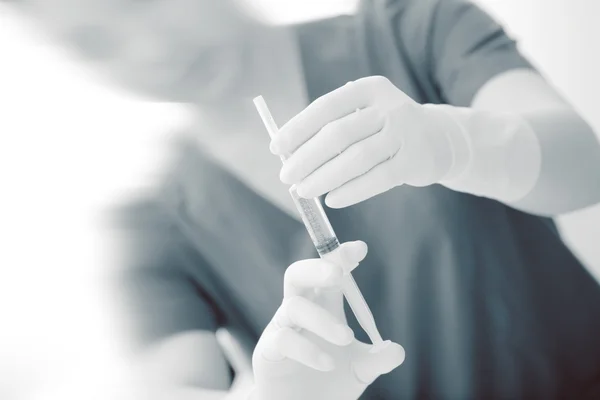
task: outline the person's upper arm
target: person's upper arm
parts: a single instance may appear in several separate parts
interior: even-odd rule
[[[500,24],[480,7],[468,0],[436,0],[431,2],[430,26],[425,59],[429,67],[429,73],[442,99],[447,103],[458,106],[470,106],[478,91],[489,81],[500,74],[513,70],[523,69],[534,70],[532,66],[518,50],[516,41],[509,36]]]
[[[211,306],[209,300],[186,271],[183,263],[190,262],[184,256],[189,254],[187,241],[157,200],[137,203],[120,210],[116,219],[117,228],[121,230],[121,253],[118,257],[121,261],[114,277],[115,286],[118,298],[129,333],[138,345],[144,347],[171,335],[194,330],[204,330],[215,331],[217,326],[215,310]],[[197,268],[201,268],[202,259],[198,258]]]
[[[120,261],[111,279],[119,317],[125,338],[125,342],[138,369],[148,379],[157,379],[175,384],[191,385],[198,388],[226,390],[230,382],[230,371],[214,334],[220,322],[220,318],[216,308],[190,275],[186,267],[203,268],[203,260],[182,234],[160,201],[142,201],[118,210],[113,220],[113,230],[120,249],[117,257]]]

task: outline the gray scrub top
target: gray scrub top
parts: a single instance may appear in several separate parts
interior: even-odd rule
[[[455,192],[438,185],[425,188],[399,187],[353,207],[327,212],[341,241],[362,239],[369,244],[369,254],[354,275],[374,313],[383,336],[404,345],[407,355],[405,364],[371,384],[362,399],[517,399],[600,398],[593,385],[600,377],[600,287],[562,242],[552,221],[517,211],[498,202]],[[255,342],[281,302],[284,269],[294,261],[317,256],[303,225],[275,207],[202,154],[194,144],[182,142],[177,145],[178,158],[153,196],[125,207],[118,212],[120,226],[128,227],[131,248],[128,264],[119,277],[128,317],[142,345],[185,330],[210,330],[229,325]],[[477,90],[494,75],[515,68],[532,68],[498,24],[472,3],[459,0],[418,0],[412,1],[363,2],[358,15],[338,17],[297,26],[307,90],[312,100],[354,79],[371,75],[384,75],[417,101],[468,106]],[[358,338],[368,341],[353,318],[348,316]]]

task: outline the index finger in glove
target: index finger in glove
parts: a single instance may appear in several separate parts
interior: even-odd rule
[[[358,109],[362,109],[368,107],[372,101],[369,88],[371,82],[379,77],[368,77],[349,83],[322,96],[315,100],[311,104],[285,124],[279,131],[271,144],[271,151],[276,154],[283,154],[292,152],[318,132],[327,124],[353,113]]]
[[[403,347],[395,342],[386,341],[378,345],[368,345],[364,347],[353,363],[353,368],[356,378],[361,382],[368,385],[372,383],[379,376],[390,372],[402,364],[405,358],[405,352]]]
[[[284,298],[287,298],[301,295],[308,290],[319,288],[331,288],[340,287],[342,283],[343,271],[343,266],[334,264],[328,261],[320,259],[310,259],[296,262],[289,266],[284,275]],[[350,265],[360,262],[366,256],[367,250],[366,242],[358,241],[343,243],[338,251],[342,252],[343,260]]]
[[[328,124],[298,148],[287,160],[281,170],[280,175],[282,182],[289,184],[297,183],[309,175],[323,165],[339,155],[352,145],[378,133],[384,127],[384,114],[375,107],[367,107],[366,109],[358,111]]]

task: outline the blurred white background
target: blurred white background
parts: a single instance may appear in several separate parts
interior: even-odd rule
[[[119,374],[113,328],[107,315],[107,299],[103,298],[98,283],[110,264],[96,228],[97,210],[114,199],[114,194],[141,190],[161,165],[161,145],[164,135],[185,123],[186,115],[173,105],[146,102],[101,84],[63,51],[55,47],[5,4],[0,4],[0,178],[2,197],[0,214],[0,399],[106,398],[92,387]],[[540,68],[600,133],[600,117],[596,97],[600,90],[598,46],[600,3],[588,0],[481,0],[521,42],[521,48]],[[600,206],[566,216],[559,220],[568,243],[595,275],[600,277]],[[255,0],[273,21],[286,23],[352,11],[356,1]],[[17,385],[30,389],[16,394]]]

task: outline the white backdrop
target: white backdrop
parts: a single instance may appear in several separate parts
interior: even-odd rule
[[[179,110],[167,104],[147,103],[96,83],[86,71],[33,31],[4,5],[0,4],[0,187],[1,193],[0,222],[0,398],[22,399],[71,398],[95,398],[88,387],[106,378],[107,371],[117,374],[116,350],[111,338],[114,333],[106,313],[106,304],[97,285],[101,275],[110,265],[95,229],[95,211],[125,189],[141,191],[160,165],[160,143],[164,133],[184,123],[186,116]],[[600,37],[596,16],[600,15],[600,4],[592,0],[489,0],[483,1],[521,41],[523,50],[600,132],[600,115],[595,97],[600,91],[598,47],[593,37]],[[567,240],[588,266],[600,277],[600,206],[559,219]],[[352,10],[356,0],[319,1],[293,0],[255,0],[275,21],[290,22]],[[14,390],[18,384],[30,389],[19,397]]]

